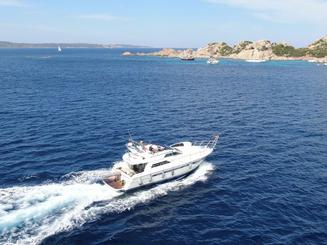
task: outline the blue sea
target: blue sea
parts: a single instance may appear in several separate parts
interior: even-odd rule
[[[187,62],[172,58],[120,56],[124,49],[65,49],[59,54],[56,49],[0,49],[0,244],[241,244],[327,244],[327,66],[298,61],[271,61],[263,63],[248,63],[243,61],[223,59],[218,65],[208,65],[204,59]],[[191,176],[119,196],[98,181],[124,153],[129,131],[134,139],[169,145],[182,140],[206,140],[216,133],[220,133],[220,140],[214,152]]]

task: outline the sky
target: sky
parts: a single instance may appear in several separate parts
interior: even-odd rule
[[[219,42],[224,41],[231,45],[235,44],[243,40],[257,40],[266,39],[278,42],[287,42],[297,47],[302,47],[327,34],[327,0],[50,0],[0,0],[0,41],[29,42],[35,43],[44,42],[79,42],[111,44],[126,44],[145,45],[155,47],[200,47],[210,42]]]

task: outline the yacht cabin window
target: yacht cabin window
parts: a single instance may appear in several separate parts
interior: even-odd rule
[[[163,162],[159,162],[152,165],[152,168],[156,167],[169,163],[169,161],[161,161]]]
[[[135,173],[140,173],[144,171],[145,167],[146,164],[136,164],[138,165],[133,165],[132,168]]]
[[[170,147],[183,147],[184,145],[184,143],[177,143],[175,144],[174,144]]]
[[[174,156],[180,154],[180,153],[175,151],[173,152],[168,153],[164,156],[167,157]]]

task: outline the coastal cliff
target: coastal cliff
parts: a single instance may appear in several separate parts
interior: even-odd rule
[[[195,58],[207,58],[211,57],[220,58],[220,57],[229,58],[249,60],[314,60],[318,62],[327,62],[327,35],[326,37],[321,38],[304,48],[296,48],[286,43],[277,43],[266,40],[261,40],[253,42],[251,41],[243,41],[233,47],[224,42],[213,42],[195,50],[191,49],[186,49],[182,50],[178,49],[166,48],[156,52],[142,53],[137,53],[125,52],[121,55],[151,56],[168,57],[175,57],[180,58],[186,56],[191,56]]]

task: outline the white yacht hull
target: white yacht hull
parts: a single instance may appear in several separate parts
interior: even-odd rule
[[[199,160],[199,161],[187,164],[181,165],[177,168],[166,170],[151,174],[147,174],[143,176],[135,177],[128,187],[123,189],[123,191],[127,191],[136,189],[138,188],[160,183],[174,179],[184,177],[190,174],[199,167],[199,166],[203,161],[204,160]]]
[[[158,146],[134,142],[128,145],[129,151],[123,155],[122,160],[114,164],[111,173],[103,179],[104,183],[117,192],[123,192],[150,185],[182,177],[189,174],[199,167],[199,166],[204,159],[212,153],[214,149],[219,137],[215,136],[214,140],[206,142],[195,143],[187,142],[180,142],[165,148],[161,148]]]

